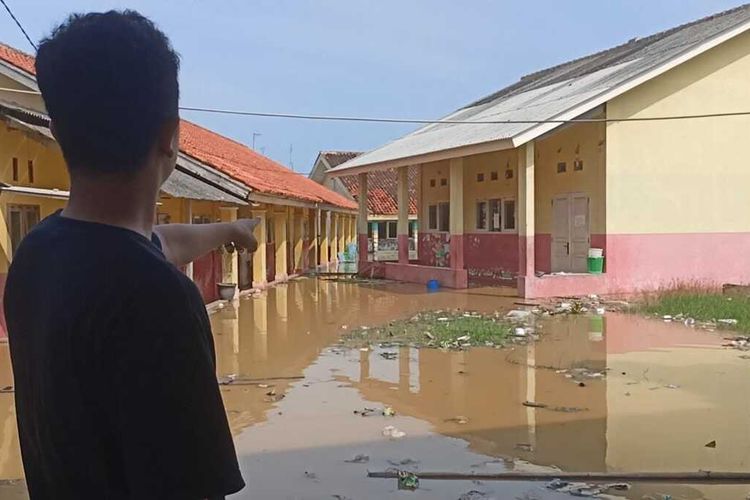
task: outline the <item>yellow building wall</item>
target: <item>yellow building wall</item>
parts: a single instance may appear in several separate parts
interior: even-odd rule
[[[433,233],[438,231],[429,229],[428,212],[428,206],[440,202],[450,202],[450,175],[449,160],[441,161],[422,164],[421,168],[420,183],[421,205],[419,208],[419,213],[424,214],[422,222],[419,229],[421,233]],[[441,185],[441,179],[445,179],[445,185]],[[435,184],[435,186],[430,186],[431,179]]]
[[[14,185],[53,189],[68,190],[70,185],[66,167],[58,146],[52,141],[33,138],[22,132],[9,128],[4,124],[0,124],[0,182]],[[14,194],[0,193],[0,273],[6,273],[11,259],[12,249],[8,227],[8,205],[18,204],[39,206],[40,218],[41,219],[64,207],[66,202],[62,200]],[[13,180],[13,158],[18,158],[18,180]],[[28,167],[29,160],[33,161],[34,183],[30,182]]]
[[[750,232],[750,199],[747,188],[750,184],[750,162],[748,154],[748,132],[750,128],[750,116],[738,116],[683,120],[609,123],[607,127],[607,195],[609,207],[607,225],[610,233],[655,233]],[[750,111],[750,33],[745,33],[642,85],[608,103],[606,115],[610,118],[624,118]]]
[[[517,179],[516,179],[518,155],[515,150],[500,151],[468,156],[463,158],[464,180],[464,234],[480,231],[476,226],[476,205],[477,201],[499,198],[516,198],[517,188]],[[510,168],[513,172],[513,178],[505,179],[505,171]],[[497,180],[492,180],[491,172],[497,172]],[[480,182],[478,178],[478,174],[483,174],[484,180]]]
[[[573,193],[588,194],[590,201],[590,234],[602,234],[606,233],[605,166],[605,126],[601,123],[580,123],[561,128],[554,133],[536,141],[535,148],[535,233],[552,234],[552,199],[558,195]],[[583,160],[583,170],[578,171],[574,170],[574,160]],[[557,167],[559,162],[565,162],[567,170],[563,173],[557,173]]]

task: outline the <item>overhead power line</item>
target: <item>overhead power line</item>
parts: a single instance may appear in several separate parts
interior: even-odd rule
[[[23,26],[14,14],[10,8],[7,4],[5,0],[0,0],[0,1],[12,19],[21,31],[27,40],[36,52],[37,46],[32,40]]]
[[[354,116],[328,115],[316,115],[292,113],[264,112],[187,106],[181,106],[179,110],[217,114],[244,116],[323,121],[332,121],[409,124],[450,124],[459,125],[546,124],[593,123],[642,122],[734,117],[750,115],[750,111],[744,111],[682,115],[674,115],[647,117],[613,118],[583,118],[561,119],[535,119],[521,120],[517,119],[503,120],[474,120],[427,119]],[[3,91],[37,95],[41,93],[36,91],[0,88]]]

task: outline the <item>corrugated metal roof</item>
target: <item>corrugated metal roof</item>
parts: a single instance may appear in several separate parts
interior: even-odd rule
[[[563,113],[577,108],[641,75],[647,74],[708,41],[750,21],[749,4],[641,39],[634,39],[620,46],[525,76],[516,83],[458,110],[443,119],[449,120],[474,121],[540,121],[553,119]],[[335,173],[358,167],[373,165],[458,148],[514,138],[536,126],[532,124],[431,124],[372,151],[348,161],[331,171]]]
[[[170,176],[161,187],[161,191],[166,194],[173,197],[195,200],[216,201],[237,204],[248,204],[238,198],[227,193],[179,169],[175,169]]]

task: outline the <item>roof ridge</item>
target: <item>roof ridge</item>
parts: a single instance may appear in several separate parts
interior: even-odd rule
[[[256,157],[264,161],[268,161],[279,167],[296,174],[298,173],[291,168],[267,156],[262,155],[243,143],[219,133],[213,130],[181,117],[180,120],[185,122],[215,136],[232,143],[242,148]]]
[[[586,61],[594,60],[599,57],[630,47],[632,48],[625,52],[624,56],[665,37],[693,26],[742,11],[750,7],[750,3],[745,3],[739,6],[716,13],[664,30],[642,37],[635,37],[623,43],[592,53],[588,54],[536,71],[521,76],[519,80],[497,91],[487,95],[461,108],[465,109],[488,103],[502,96],[512,94],[527,84],[531,84],[539,79],[560,69]]]

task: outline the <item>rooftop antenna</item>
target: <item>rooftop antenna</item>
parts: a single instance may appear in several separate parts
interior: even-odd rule
[[[252,149],[255,150],[256,141],[256,137],[263,135],[260,133],[253,132],[252,135]]]
[[[292,156],[293,154],[293,144],[290,144],[289,149],[289,164],[290,168],[294,171],[294,165]]]

